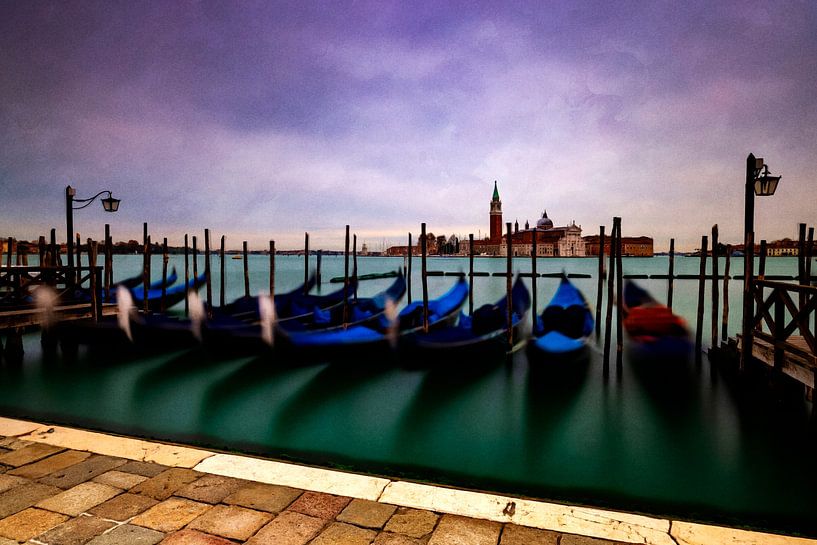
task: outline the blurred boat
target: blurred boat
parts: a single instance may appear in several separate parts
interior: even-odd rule
[[[533,353],[539,352],[551,355],[569,355],[586,348],[588,340],[593,331],[594,319],[590,309],[583,295],[568,279],[563,274],[556,292],[542,313],[537,319],[529,344],[529,350]]]
[[[691,343],[689,330],[684,319],[674,313],[666,306],[658,302],[645,290],[632,281],[626,281],[623,290],[623,305],[624,317],[623,326],[630,338],[633,347],[639,356],[650,357],[676,357],[685,358],[691,352]]]

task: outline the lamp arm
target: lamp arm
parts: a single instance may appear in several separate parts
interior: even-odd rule
[[[80,206],[74,206],[73,209],[76,210],[82,209],[88,206],[97,198],[102,195],[107,193],[109,197],[113,197],[111,191],[107,190],[103,190],[98,193],[92,197],[85,199],[78,199],[74,198],[72,202],[86,203]]]

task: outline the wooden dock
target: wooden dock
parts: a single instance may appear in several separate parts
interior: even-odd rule
[[[779,347],[782,352],[782,359],[779,371],[811,389],[815,388],[815,372],[817,372],[817,356],[811,353],[804,337],[800,336],[794,336],[789,338],[785,344]],[[753,358],[771,368],[775,368],[775,343],[756,337],[753,342],[752,354]],[[738,335],[736,341],[738,350],[743,350],[742,336]]]
[[[43,310],[35,308],[7,310],[0,311],[0,331],[31,327],[41,325],[46,316]],[[93,318],[92,308],[87,303],[57,306],[53,309],[49,319],[55,321],[67,321],[89,319]],[[107,304],[102,304],[102,316],[109,316],[116,315],[119,307],[115,304]]]

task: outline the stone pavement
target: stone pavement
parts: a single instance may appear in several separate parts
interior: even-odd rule
[[[157,545],[226,545],[238,543],[253,545],[609,545],[617,542],[382,503],[199,472],[194,470],[64,448],[0,435],[0,545],[24,543],[40,545]]]

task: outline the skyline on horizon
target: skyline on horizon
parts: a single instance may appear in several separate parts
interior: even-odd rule
[[[544,208],[557,226],[575,220],[588,236],[621,215],[624,236],[653,236],[656,251],[664,251],[673,236],[679,251],[692,251],[716,222],[723,242],[742,243],[744,165],[748,152],[764,158],[774,174],[783,176],[776,196],[756,200],[756,239],[796,238],[798,223],[817,224],[817,189],[811,164],[817,153],[817,4],[804,1],[669,5],[644,2],[615,7],[598,1],[575,5],[448,3],[355,2],[351,5],[247,2],[239,8],[206,2],[132,4],[100,1],[81,4],[11,2],[0,5],[0,123],[0,235],[29,240],[56,227],[59,241],[65,238],[64,188],[71,184],[81,199],[109,188],[122,202],[119,213],[108,215],[96,204],[74,215],[75,231],[99,240],[108,221],[114,240],[141,239],[142,221],[149,222],[151,236],[181,244],[184,233],[227,235],[228,247],[264,248],[270,238],[282,249],[301,248],[305,231],[315,248],[342,249],[345,224],[368,246],[403,244],[409,230],[417,237],[421,221],[436,234],[485,235],[493,180],[498,180],[505,221],[535,222]]]

